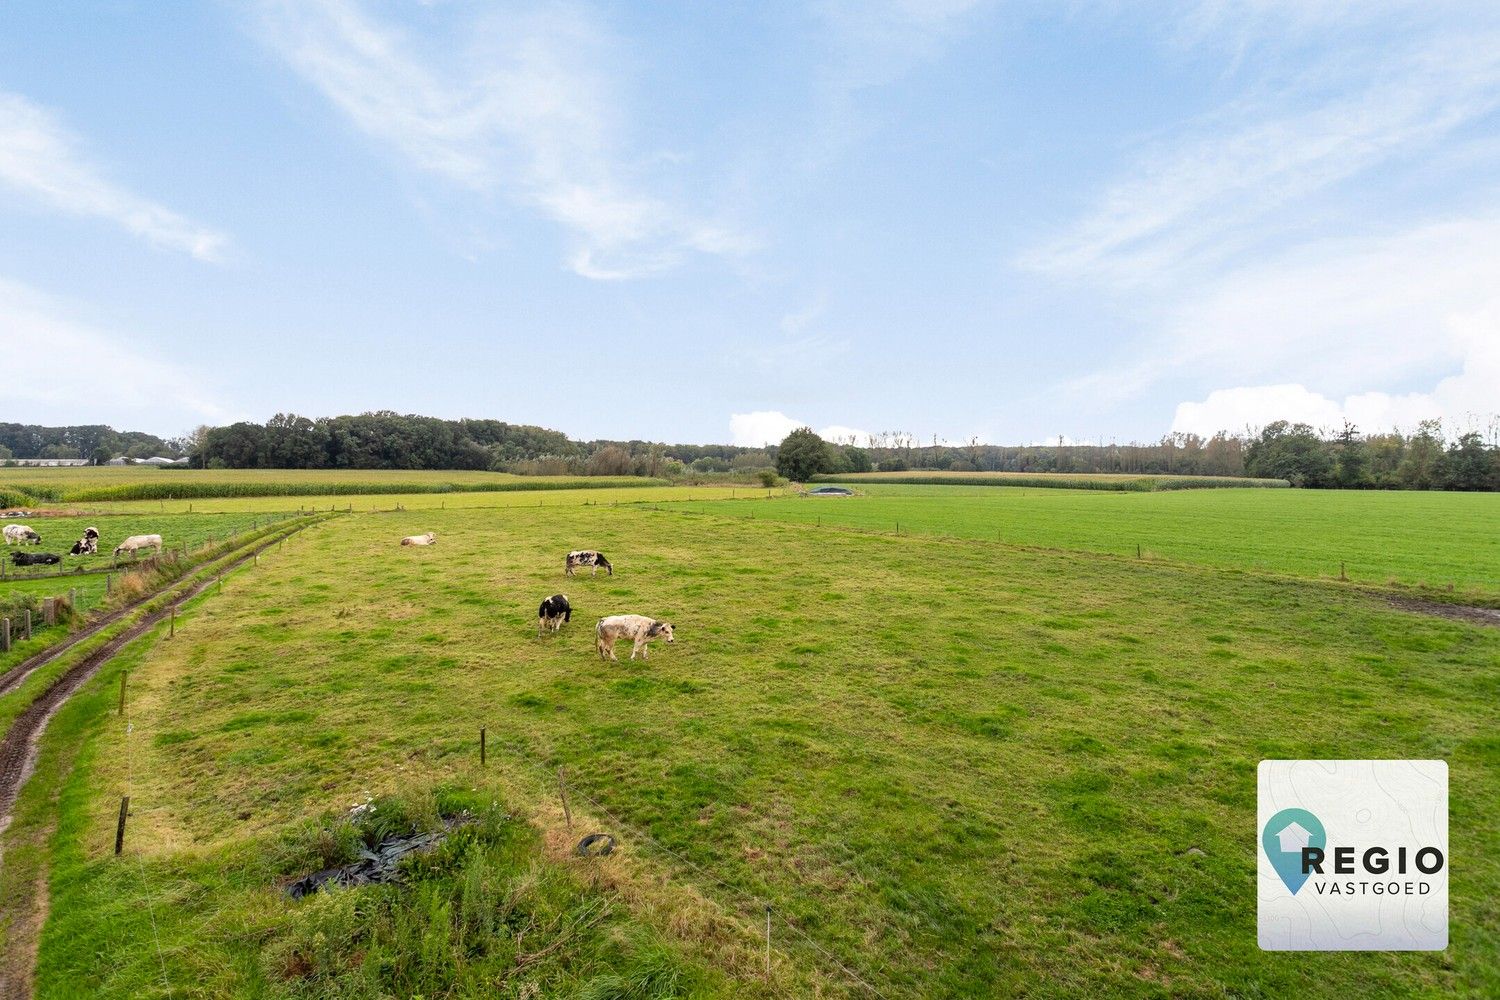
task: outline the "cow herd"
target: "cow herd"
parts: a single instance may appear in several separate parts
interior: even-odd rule
[[[675,641],[673,626],[669,623],[638,614],[619,614],[599,619],[595,626],[596,650],[601,659],[619,662],[613,648],[621,639],[632,642],[631,659],[648,659],[648,643],[662,637],[669,645]],[[558,592],[542,600],[538,609],[538,637],[549,631],[556,633],[571,620],[572,607],[567,595]],[[595,550],[574,550],[565,556],[565,576],[572,577],[579,568],[588,567],[595,576],[601,567],[612,577],[613,566],[603,553]],[[402,546],[426,546],[436,544],[435,532],[401,538]]]
[[[21,548],[10,554],[13,565],[20,566],[60,564],[62,558],[59,554],[42,552],[30,553],[23,550],[26,545],[40,545],[42,541],[41,535],[28,525],[13,523],[5,525],[0,531],[6,546],[16,545]],[[128,554],[135,558],[141,551],[149,549],[155,554],[160,554],[164,545],[160,534],[131,535],[112,551],[114,555]],[[94,526],[88,526],[69,551],[73,555],[98,555],[100,532]]]

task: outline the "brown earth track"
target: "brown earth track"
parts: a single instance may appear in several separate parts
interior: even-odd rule
[[[52,715],[74,692],[123,647],[169,617],[172,605],[147,615],[139,622],[118,634],[65,672],[15,718],[0,744],[0,831],[8,826],[12,807],[31,771],[38,741]],[[12,689],[33,671],[76,643],[94,635],[144,604],[161,597],[161,591],[109,615],[78,635],[19,664],[0,678],[0,695]],[[264,550],[307,526],[299,526],[267,540],[205,579],[176,591],[172,604],[198,596],[221,576],[249,562]]]
[[[171,604],[151,614],[113,638],[64,673],[14,720],[0,745],[0,834],[10,826],[14,804],[35,766],[40,739],[53,714],[116,653],[168,617],[176,603],[199,595],[226,573],[249,562],[266,549],[310,525],[304,523],[253,546],[250,551],[199,582],[178,589]],[[5,927],[5,954],[0,955],[0,997],[4,1000],[30,1000],[39,933],[47,911],[47,884],[43,873],[35,888],[34,906]],[[159,591],[104,617],[76,636],[17,665],[0,678],[0,693],[11,690],[33,671],[76,643],[96,634],[145,604],[161,597],[170,587]]]
[[[161,598],[171,587],[167,587],[142,597],[134,602],[93,621],[89,626],[17,664],[0,675],[0,696],[9,693],[36,669],[47,664],[75,645],[93,636],[144,605]],[[272,542],[287,537],[294,532],[289,532],[273,537]],[[185,590],[178,594],[177,600],[184,599]],[[100,570],[93,573],[115,572],[113,570]],[[254,551],[263,551],[269,543]]]
[[[1500,609],[1469,605],[1463,605],[1398,596],[1388,596],[1388,600],[1391,605],[1402,610],[1480,625],[1500,626]]]

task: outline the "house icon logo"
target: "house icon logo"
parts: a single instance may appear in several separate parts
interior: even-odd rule
[[[1327,836],[1322,822],[1308,810],[1297,808],[1289,808],[1276,812],[1262,829],[1262,847],[1268,860],[1289,891],[1295,896],[1308,879],[1308,873],[1304,871],[1303,852],[1305,848],[1315,848],[1321,852],[1327,846]]]

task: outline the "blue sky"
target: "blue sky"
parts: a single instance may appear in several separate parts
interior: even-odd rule
[[[843,436],[899,431],[954,441],[1149,440],[1171,430],[1239,430],[1280,417],[1378,430],[1438,415],[1452,428],[1487,424],[1500,390],[1500,3],[1382,0],[1205,0],[1146,4],[883,0],[800,4],[154,3],[9,4],[0,34],[0,332],[13,358],[0,389],[0,419],[181,432],[199,423],[381,409],[537,423],[580,436],[758,444],[801,422]]]

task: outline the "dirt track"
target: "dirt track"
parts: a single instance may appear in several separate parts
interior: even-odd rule
[[[168,618],[175,604],[196,596],[215,583],[219,577],[251,561],[261,552],[306,527],[302,525],[266,540],[204,580],[177,591],[169,605],[144,617],[141,621],[117,635],[69,669],[15,718],[0,744],[0,832],[10,824],[11,810],[22,787],[33,769],[37,744],[51,717],[74,692],[123,647]],[[0,677],[0,695],[12,690],[34,671],[79,642],[96,635],[144,604],[161,598],[161,591],[107,616],[65,641],[17,665]]]
[[[1403,610],[1474,624],[1500,626],[1500,609],[1463,605],[1398,596],[1389,596],[1388,600],[1394,606]]]

